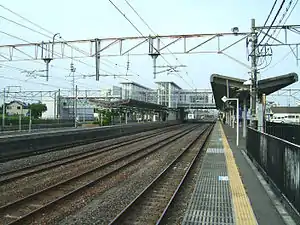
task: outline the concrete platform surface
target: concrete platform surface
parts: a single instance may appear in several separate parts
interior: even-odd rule
[[[245,139],[241,135],[239,147],[236,146],[236,136],[235,129],[217,122],[210,138],[208,148],[204,157],[202,166],[199,172],[196,185],[189,203],[186,213],[182,222],[183,225],[204,224],[219,225],[240,224],[251,224],[274,225],[295,224],[294,221],[290,221],[282,216],[285,213],[279,211],[278,204],[275,208],[274,201],[270,197],[264,186],[262,184],[257,173],[251,165],[243,152],[245,148]]]

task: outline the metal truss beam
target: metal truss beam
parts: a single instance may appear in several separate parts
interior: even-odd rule
[[[21,99],[33,99],[42,98],[46,97],[55,98],[55,95],[59,92],[57,91],[6,91],[5,94],[6,98],[11,99],[16,99],[14,100]],[[3,92],[0,92],[0,96],[1,94],[3,97]]]
[[[271,94],[271,95],[276,96],[294,96],[300,94],[300,89],[292,88],[285,88],[280,90],[279,90]]]
[[[260,31],[269,38],[276,42],[275,44],[261,44],[258,46],[265,46],[263,45],[272,46],[286,46],[284,45],[290,46],[294,45],[296,46],[300,45],[300,42],[296,43],[289,43],[289,36],[292,33],[300,35],[300,31],[297,29],[300,28],[300,25],[283,25],[281,26],[276,26],[268,27],[270,26],[260,27],[256,27],[254,28],[258,31]],[[264,29],[268,29],[268,28],[277,30],[275,29],[283,30],[284,32],[284,37],[282,38],[276,38],[271,35],[264,32]]]
[[[38,60],[48,59],[51,55],[54,59],[75,58],[96,57],[121,56],[126,54],[135,55],[147,55],[155,53],[159,53],[160,55],[173,54],[188,54],[211,53],[219,54],[223,52],[248,36],[251,33],[245,32],[241,32],[239,33],[217,33],[197,34],[163,35],[138,37],[118,37],[102,38],[79,40],[66,41],[44,42],[25,43],[19,44],[0,45],[0,62],[15,61]],[[232,43],[220,46],[220,39],[227,36],[231,36],[235,39],[241,36],[244,37],[238,41],[234,40]],[[204,50],[202,47],[215,39],[218,39],[215,47],[209,47],[209,50]],[[175,47],[177,48],[171,51],[166,48]],[[98,48],[96,49],[95,45],[96,41]],[[162,42],[166,45],[160,46]]]

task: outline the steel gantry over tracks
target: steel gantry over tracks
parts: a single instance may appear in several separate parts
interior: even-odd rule
[[[103,57],[132,55],[130,56],[147,55],[152,56],[154,65],[156,65],[156,60],[159,55],[178,54],[220,54],[224,55],[248,68],[250,68],[247,64],[242,62],[226,53],[226,51],[238,43],[246,39],[251,34],[247,32],[228,32],[226,33],[187,34],[173,35],[141,36],[121,37],[96,38],[92,39],[64,41],[58,41],[53,38],[53,41],[43,42],[31,42],[16,44],[0,45],[0,62],[14,61],[43,60],[47,63],[54,59],[77,59],[91,57],[95,58],[95,64],[96,70],[95,72],[96,80],[99,80],[100,58]],[[226,37],[232,37],[231,41],[227,40],[220,41]],[[154,76],[156,72],[156,66],[154,66]]]

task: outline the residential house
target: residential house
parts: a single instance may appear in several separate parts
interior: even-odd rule
[[[29,113],[29,105],[21,101],[14,100],[7,104],[6,105],[6,114],[11,115],[20,115],[27,116]]]

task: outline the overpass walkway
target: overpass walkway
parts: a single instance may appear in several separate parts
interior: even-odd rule
[[[204,158],[202,167],[199,172],[196,185],[191,197],[189,204],[182,222],[183,225],[191,225],[198,224],[209,225],[252,224],[272,225],[295,224],[300,224],[300,221],[295,221],[287,212],[260,174],[244,152],[246,148],[246,139],[240,135],[240,143],[238,148],[236,145],[236,130],[226,125],[217,122],[212,132]]]

